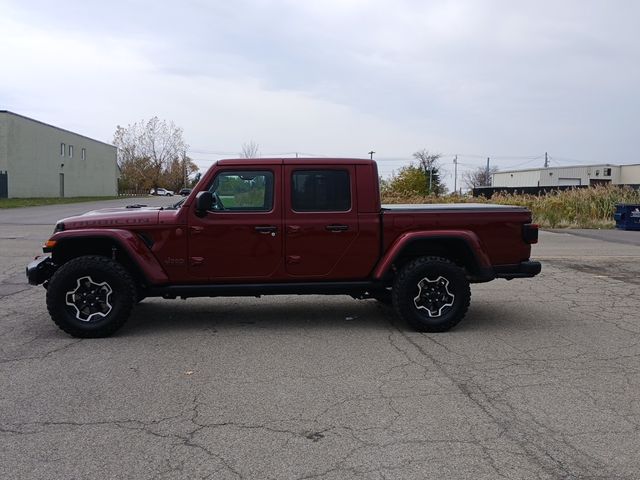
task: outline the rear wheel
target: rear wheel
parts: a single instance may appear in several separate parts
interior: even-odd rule
[[[470,287],[464,270],[445,258],[435,257],[421,257],[409,263],[404,267],[396,278],[392,291],[394,308],[398,315],[419,331],[434,332],[440,332],[447,331],[461,321],[468,309],[470,300]]]
[[[100,256],[82,256],[71,260],[58,269],[51,279],[47,289],[47,307],[53,321],[64,331],[72,336],[84,338],[104,337],[112,334],[124,324],[128,317],[136,299],[136,288],[127,270],[114,260]]]

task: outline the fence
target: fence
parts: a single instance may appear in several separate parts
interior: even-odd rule
[[[134,197],[145,196],[149,196],[149,190],[142,190],[129,189],[125,190],[121,190],[118,192],[118,196],[125,197]]]

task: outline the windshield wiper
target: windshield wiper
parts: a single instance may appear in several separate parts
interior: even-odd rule
[[[165,209],[176,209],[180,207],[184,202],[187,199],[185,198],[182,199],[176,203],[168,206],[166,207],[163,208]]]

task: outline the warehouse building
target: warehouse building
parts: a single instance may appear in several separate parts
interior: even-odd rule
[[[492,188],[503,187],[509,188],[528,187],[555,187],[578,186],[589,186],[609,184],[618,185],[640,185],[640,164],[623,165],[599,164],[593,165],[543,168],[522,170],[501,171],[492,175]]]
[[[0,110],[0,198],[56,197],[97,196],[117,196],[118,169],[116,159],[116,148],[112,145],[96,140],[8,111]]]

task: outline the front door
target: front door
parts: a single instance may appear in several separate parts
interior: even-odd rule
[[[339,266],[346,252],[358,236],[358,218],[357,213],[355,168],[350,165],[325,166],[321,168],[312,168],[301,165],[291,164],[285,166],[285,260],[287,273],[293,276],[315,278],[328,276],[332,279],[338,279],[349,275],[341,272]]]
[[[248,282],[265,280],[276,272],[282,261],[281,165],[266,165],[262,168],[244,169],[230,166],[217,172],[209,188],[214,197],[214,202],[206,215],[199,217],[191,210],[189,221],[189,266],[191,277],[212,281],[229,281]]]

